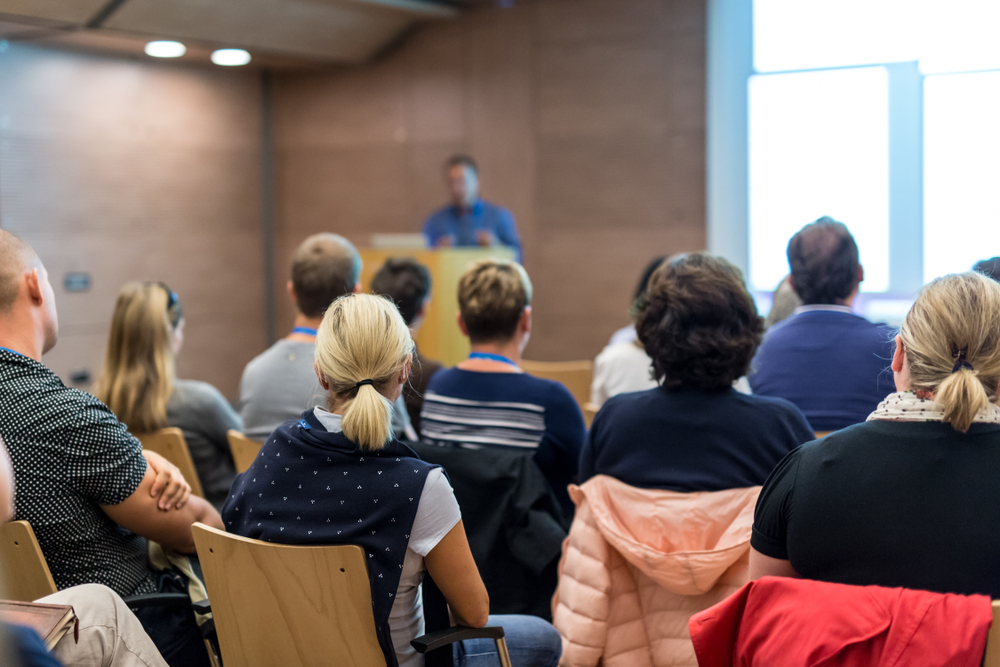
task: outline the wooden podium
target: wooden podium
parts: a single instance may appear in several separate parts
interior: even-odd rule
[[[453,366],[467,357],[469,353],[469,342],[462,334],[457,323],[458,306],[457,291],[459,279],[470,263],[478,259],[489,258],[514,260],[514,249],[502,246],[482,248],[470,248],[426,249],[400,248],[360,249],[363,265],[361,281],[364,292],[370,292],[371,279],[389,257],[411,257],[428,268],[432,279],[431,299],[426,318],[416,337],[416,342],[421,353],[428,358],[436,360],[447,366]]]

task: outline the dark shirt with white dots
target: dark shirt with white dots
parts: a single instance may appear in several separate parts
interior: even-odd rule
[[[87,392],[68,388],[46,366],[18,353],[0,347],[0,432],[10,453],[15,476],[16,519],[31,522],[58,589],[89,583],[104,584],[123,596],[155,592],[156,584],[149,565],[147,540],[114,523],[103,511],[100,505],[115,505],[127,499],[139,486],[147,468],[140,444],[106,406]]]

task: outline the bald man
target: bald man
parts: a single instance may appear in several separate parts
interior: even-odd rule
[[[222,522],[216,510],[202,498],[188,497],[190,489],[178,472],[160,457],[142,450],[141,445],[107,407],[88,393],[66,387],[41,361],[42,355],[54,347],[58,337],[58,319],[53,290],[42,262],[27,243],[0,229],[0,406],[0,431],[6,442],[14,468],[17,499],[15,518],[31,522],[58,588],[63,589],[86,583],[104,584],[123,597],[160,591],[170,583],[149,565],[147,538],[179,553],[195,554],[191,525],[197,521],[222,529]],[[169,665],[208,665],[208,657],[190,609],[147,608],[137,615]]]
[[[846,226],[827,216],[806,226],[791,238],[787,251],[791,272],[789,284],[802,303],[791,316],[769,329],[753,361],[749,381],[754,394],[779,397],[791,401],[804,413],[815,431],[833,431],[864,421],[887,395],[895,391],[892,373],[888,371],[894,348],[894,331],[886,325],[873,323],[853,312],[852,306],[865,276],[856,243]]]

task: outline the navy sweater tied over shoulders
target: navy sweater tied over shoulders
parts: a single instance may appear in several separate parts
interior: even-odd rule
[[[432,465],[418,459],[413,451],[395,439],[377,452],[362,451],[341,433],[329,433],[310,410],[300,420],[287,422],[274,431],[249,469],[236,477],[221,514],[228,532],[263,541],[294,545],[325,545],[352,544],[361,546],[367,554],[376,632],[389,667],[397,665],[388,623],[422,489]]]

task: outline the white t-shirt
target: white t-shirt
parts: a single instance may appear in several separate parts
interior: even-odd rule
[[[612,396],[622,393],[653,389],[658,384],[652,377],[652,363],[645,350],[634,342],[622,342],[608,345],[595,359],[591,395],[591,402],[599,406]]]
[[[423,667],[423,657],[410,645],[410,641],[424,633],[424,620],[420,587],[424,570],[424,558],[461,519],[460,510],[452,488],[442,468],[434,468],[427,476],[420,498],[410,536],[399,584],[389,618],[390,631],[399,667]],[[314,415],[329,432],[341,432],[341,416],[329,412],[321,407],[315,407]]]

